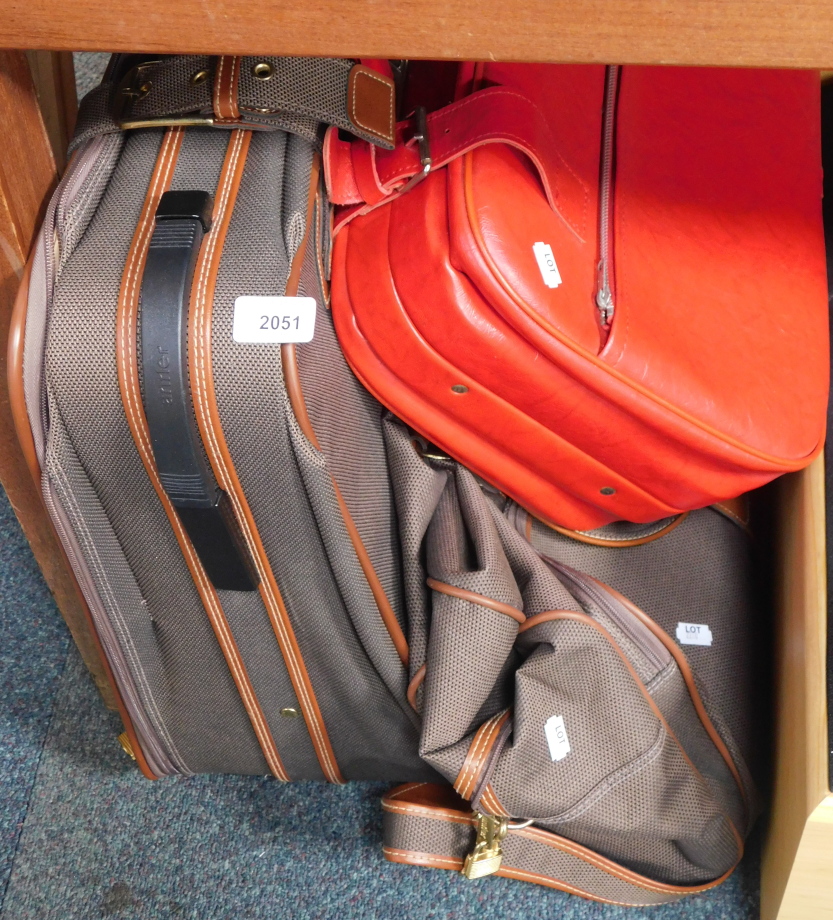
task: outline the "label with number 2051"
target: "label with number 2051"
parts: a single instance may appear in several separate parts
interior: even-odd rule
[[[313,340],[316,314],[316,302],[314,298],[277,296],[240,296],[235,301],[233,325],[233,338],[236,343],[303,343]]]

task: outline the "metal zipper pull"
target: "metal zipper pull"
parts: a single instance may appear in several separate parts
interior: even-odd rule
[[[614,145],[616,99],[620,69],[618,65],[609,65],[606,70],[600,174],[599,207],[599,244],[600,260],[598,266],[595,301],[600,313],[602,325],[606,326],[610,324],[614,313],[614,304],[610,281],[610,247]]]
[[[471,852],[467,855],[461,873],[468,879],[475,879],[490,875],[498,871],[501,865],[503,854],[501,843],[506,835],[509,823],[508,818],[482,814],[475,811],[476,825],[476,837],[475,844]]]

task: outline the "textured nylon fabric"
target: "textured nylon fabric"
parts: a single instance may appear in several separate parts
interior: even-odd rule
[[[213,197],[219,181],[221,169],[230,138],[227,133],[214,131],[209,128],[192,128],[185,131],[170,186],[172,191],[196,190],[206,191]]]
[[[290,266],[282,230],[286,134],[254,133],[227,236],[216,287],[212,326],[212,347],[215,390],[226,440],[292,623],[341,773],[348,779],[424,777],[432,772],[419,760],[413,714],[405,699],[406,675],[381,618],[341,519],[325,460],[304,439],[290,414],[283,382],[279,346],[235,343],[232,338],[233,305],[237,296],[282,294]],[[314,246],[308,254],[314,265]]]
[[[455,477],[464,484],[460,489],[450,483],[440,501],[429,529],[426,550],[427,567],[429,575],[439,581],[480,594],[519,609],[523,606],[521,596],[497,534],[487,502],[467,471],[460,468]]]
[[[512,731],[503,747],[496,746],[481,774],[509,814],[537,822],[651,877],[673,884],[701,884],[732,868],[739,855],[730,820],[745,834],[750,820],[734,778],[702,725],[674,658],[653,632],[601,585],[572,570],[547,565],[464,470],[448,481],[428,531],[426,554],[429,575],[470,590],[475,580],[481,593],[507,602],[506,584],[515,585],[515,605],[528,614],[550,611],[580,611],[591,620],[577,621],[566,614],[538,623],[518,634],[514,619],[473,603],[434,593],[425,688],[421,754],[452,782],[457,778],[478,726],[496,711],[481,711],[484,697],[504,683],[497,700],[512,707]],[[561,756],[551,746],[545,726],[554,717],[562,721],[570,749]],[[593,548],[595,553],[617,553],[623,550]],[[641,572],[644,581],[657,574],[650,570]]]
[[[388,415],[382,423],[396,507],[399,541],[401,548],[404,592],[408,623],[408,636],[410,652],[409,676],[412,680],[426,660],[430,617],[430,607],[422,549],[423,540],[447,481],[448,474],[425,463],[418,454],[404,425]]]
[[[24,339],[23,372],[24,395],[38,462],[42,465],[45,445],[44,420],[46,416],[46,400],[43,377],[47,313],[54,281],[87,225],[115,165],[115,158],[121,147],[123,138],[119,137],[110,141],[96,140],[79,151],[65,173],[48,205],[44,221],[35,241],[29,287]],[[63,226],[68,230],[66,239],[60,234]],[[51,277],[48,263],[53,264]]]
[[[330,471],[339,487],[378,577],[400,625],[406,629],[401,562],[393,495],[382,433],[382,410],[379,404],[358,382],[347,365],[336,339],[329,310],[323,306],[316,258],[305,259],[299,294],[315,297],[317,305],[315,341],[297,346],[296,352],[303,391],[310,419]],[[305,183],[310,175],[307,167]]]
[[[503,865],[565,883],[567,890],[575,889],[618,904],[635,905],[652,905],[677,900],[685,893],[669,893],[648,887],[643,888],[603,870],[595,863],[551,846],[527,834],[511,830],[503,842],[504,857]],[[383,822],[384,845],[395,853],[435,854],[440,857],[463,859],[471,849],[474,839],[473,826],[424,816],[385,811]],[[455,865],[445,865],[453,870]]]
[[[65,265],[85,231],[93,214],[98,206],[115,168],[124,143],[124,135],[119,134],[102,138],[94,163],[86,178],[75,191],[73,182],[72,194],[56,195],[56,227],[57,237],[60,242],[59,270]]]
[[[69,481],[60,492],[64,506],[76,505],[74,519],[79,543],[87,547],[89,568],[96,572],[95,554],[110,546],[109,554],[98,568],[107,575],[112,591],[111,610],[117,606],[124,616],[112,620],[123,646],[135,646],[134,670],[147,673],[147,691],[153,698],[159,732],[173,739],[186,771],[265,773],[267,768],[164,510],[146,474],[125,418],[118,385],[115,356],[115,324],[119,289],[125,262],[163,133],[154,131],[130,136],[100,205],[57,283],[49,321],[45,374],[55,413],[64,425],[50,424],[50,448],[57,460],[49,473],[60,489],[64,464],[74,455],[85,479]],[[85,480],[89,485],[72,499],[73,487],[82,488]]]
[[[750,699],[753,692],[753,656],[755,648],[755,597],[751,540],[744,530],[719,512],[708,508],[691,512],[676,529],[654,541],[637,547],[594,547],[563,536],[537,521],[532,525],[532,543],[539,551],[612,586],[655,620],[675,641],[678,622],[709,625],[714,638],[712,646],[683,645],[683,649],[709,706],[726,725],[747,761],[751,756]],[[598,532],[606,537],[607,527]]]

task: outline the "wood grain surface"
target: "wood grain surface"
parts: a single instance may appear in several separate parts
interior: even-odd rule
[[[833,917],[833,863],[827,864],[822,857],[833,852],[833,821],[829,821],[829,808],[817,811],[829,795],[827,780],[826,664],[826,620],[825,501],[823,456],[818,458],[808,469],[782,478],[777,484],[775,620],[775,755],[774,786],[761,872],[761,920],[826,920]]]
[[[265,0],[255,3],[245,0],[122,0],[105,3],[97,0],[1,0],[0,5],[0,47],[68,50],[317,55],[369,57],[577,61],[833,68],[833,0],[591,0],[391,0]]]
[[[18,445],[9,400],[7,380],[7,348],[10,318],[19,282],[49,195],[57,180],[57,171],[50,141],[40,110],[27,57],[22,51],[0,51],[0,124],[5,125],[0,162],[0,479],[47,582],[78,646],[108,705],[114,709],[115,703],[87,623],[84,606],[35,484]],[[58,117],[58,110],[65,104],[53,98],[49,103],[55,114],[57,132],[74,117],[74,111],[65,111]],[[43,82],[42,96],[48,93],[49,86],[61,87],[61,79]]]

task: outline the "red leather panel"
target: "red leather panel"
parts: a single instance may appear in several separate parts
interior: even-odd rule
[[[823,343],[827,338],[825,255],[821,228],[820,84],[816,73],[704,69],[695,80],[678,68],[623,68],[619,97],[615,227],[618,311],[604,358],[621,372],[725,435],[767,454],[798,462],[813,454],[822,436],[829,364]]]
[[[817,83],[807,74],[624,68],[622,72],[614,202],[615,313],[608,343],[594,304],[603,67],[488,64],[481,78],[533,96],[559,146],[536,166],[520,150],[536,148],[528,118],[504,145],[487,124],[480,134],[489,144],[471,144],[471,124],[456,125],[447,109],[437,121],[467,137],[465,150],[407,194],[393,197],[368,214],[360,203],[335,241],[332,306],[340,342],[355,372],[378,398],[413,427],[546,521],[582,530],[616,519],[647,521],[739,494],[808,462],[821,445],[827,389],[827,305],[821,221]],[[375,174],[339,173],[345,157],[341,150],[328,176],[368,201],[412,153],[378,151]],[[551,245],[562,280],[548,288],[531,247],[536,241]],[[557,203],[569,221],[552,209],[541,178],[551,170],[556,175]],[[467,87],[478,74],[461,69]]]

